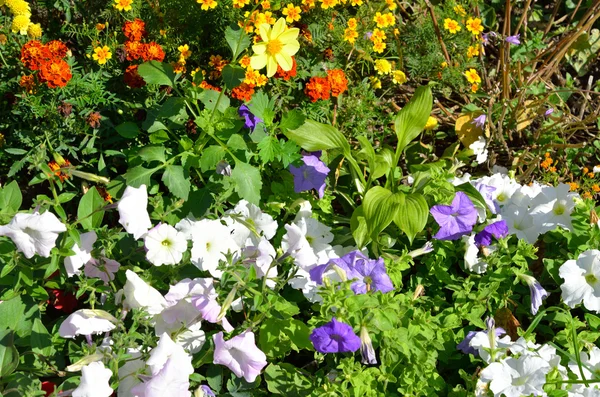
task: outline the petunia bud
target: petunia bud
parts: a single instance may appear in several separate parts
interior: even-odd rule
[[[373,347],[372,342],[369,336],[368,329],[363,325],[361,328],[360,335],[361,345],[360,349],[362,358],[361,361],[364,364],[377,364],[376,354]]]

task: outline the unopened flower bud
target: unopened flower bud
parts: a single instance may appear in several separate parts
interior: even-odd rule
[[[415,300],[424,294],[425,290],[423,285],[419,283],[415,289],[413,296],[413,300]]]

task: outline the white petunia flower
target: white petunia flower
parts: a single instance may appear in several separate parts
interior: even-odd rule
[[[267,365],[266,356],[256,345],[254,333],[250,331],[246,331],[241,334],[234,337],[225,342],[222,331],[213,335],[213,340],[215,345],[213,363],[223,365],[227,367],[238,377],[243,377],[248,382],[254,382],[259,375],[262,369]]]
[[[266,285],[271,288],[275,286],[278,273],[277,267],[277,263],[275,263],[276,251],[270,242],[264,237],[255,245],[249,238],[246,245],[243,249],[243,263],[247,263],[253,265],[256,272],[257,278],[261,279],[267,277]]]
[[[490,177],[485,177],[480,179],[484,184],[495,188],[492,194],[492,198],[501,206],[509,204],[512,197],[515,192],[519,189],[520,185],[510,177],[506,175],[499,174],[495,174]]]
[[[487,269],[488,263],[483,260],[479,257],[479,249],[475,243],[475,234],[472,234],[468,236],[462,236],[462,241],[465,245],[465,252],[464,256],[465,266],[470,272],[474,273],[481,274],[485,273]],[[490,246],[488,249],[492,247]]]
[[[489,388],[496,397],[517,397],[534,395],[539,396],[545,395],[543,388],[546,382],[546,374],[551,370],[549,365],[543,358],[529,355],[522,355],[517,359],[510,357],[498,362],[492,363],[481,372],[480,379],[484,382],[489,383]]]
[[[152,226],[152,224],[147,210],[148,200],[147,189],[146,185],[143,184],[138,188],[127,186],[123,195],[119,201],[117,206],[120,218],[119,217],[119,222],[125,229],[128,233],[132,234],[136,240],[142,237]]]
[[[502,219],[506,222],[510,234],[514,234],[518,238],[526,241],[531,244],[535,243],[540,233],[540,228],[534,224],[533,218],[526,207],[521,207],[515,204],[512,204],[502,207],[501,212]]]
[[[120,267],[120,263],[102,256],[99,260],[93,258],[85,264],[84,271],[85,277],[94,278],[99,278],[104,281],[106,285],[115,278],[114,275]]]
[[[586,309],[591,311],[600,312],[600,250],[587,250],[579,255],[578,260],[567,260],[559,269],[559,276],[566,281],[561,286],[563,300],[569,307],[573,308],[582,302]]]
[[[78,335],[88,335],[105,333],[114,329],[118,320],[108,313],[101,310],[82,309],[71,313],[61,324],[59,330],[59,335],[64,338],[74,338]]]
[[[141,370],[145,368],[145,362],[141,359],[142,355],[138,349],[128,348],[127,353],[131,356],[124,365],[119,368],[118,373],[119,379],[118,396],[131,396],[131,389],[141,382],[135,374],[141,373]]]
[[[571,193],[569,185],[560,183],[557,187],[547,186],[542,187],[541,192],[531,201],[531,216],[533,217],[534,223],[539,229],[541,234],[552,230],[559,226],[572,231],[571,213],[575,205],[574,199],[579,196],[575,193]]]
[[[97,239],[97,234],[93,231],[88,232],[80,235],[81,249],[77,243],[72,247],[72,251],[76,254],[65,258],[64,263],[68,278],[81,273],[81,269],[86,263],[92,259],[91,253],[93,246]]]
[[[187,249],[187,241],[184,234],[178,231],[173,227],[167,224],[160,224],[148,231],[144,238],[145,247],[147,251],[146,256],[149,262],[156,266],[167,265],[173,265],[177,264],[182,260],[183,254]]]
[[[487,161],[488,156],[488,152],[486,148],[486,141],[483,136],[479,136],[477,140],[478,141],[473,142],[468,148],[472,150],[474,155],[476,155],[476,160],[478,164],[481,164]]]
[[[477,332],[469,342],[469,346],[477,350],[480,357],[487,363],[489,363],[505,356],[507,351],[513,344],[509,335],[505,335],[502,337],[497,336],[505,332],[499,332],[501,329],[495,327],[494,331],[482,332]],[[494,355],[492,356],[491,352],[493,349]]]
[[[209,272],[213,277],[218,278],[222,277],[223,271],[217,269],[220,261],[225,261],[227,252],[236,252],[239,248],[233,239],[229,228],[217,220],[201,220],[193,227],[192,234],[192,238],[193,244],[191,252],[191,260],[193,264],[201,270]]]
[[[72,397],[110,397],[114,391],[110,386],[110,380],[112,373],[110,369],[106,368],[102,362],[98,361],[99,362],[94,362],[87,365],[82,368],[82,374],[79,386],[72,392]]]
[[[271,215],[262,212],[259,207],[245,200],[241,200],[233,209],[226,212],[225,221],[232,229],[232,235],[237,244],[242,248],[249,237],[257,241],[262,235],[269,241],[275,234],[278,227],[277,223]],[[257,232],[259,236],[257,236],[243,223],[247,224]],[[239,217],[242,222],[237,221],[235,217]]]
[[[580,352],[580,358],[582,366],[581,371],[576,361],[570,361],[568,367],[573,374],[580,380],[582,380],[582,372],[587,380],[593,379],[600,374],[600,349],[595,346],[588,353],[584,352]],[[569,397],[600,397],[600,389],[598,388],[599,384],[592,383],[588,388],[583,384],[573,384],[569,392]]]
[[[17,251],[23,253],[26,258],[32,258],[36,253],[43,257],[49,257],[51,249],[55,247],[59,233],[66,231],[66,226],[58,220],[56,216],[50,212],[46,212],[42,214],[36,213],[30,214],[20,213],[16,214],[9,224],[0,226],[0,236],[6,236],[10,238],[17,247]]]
[[[127,270],[126,273],[127,280],[124,287],[125,304],[131,309],[141,308],[145,309],[150,314],[157,314],[167,307],[168,305],[164,297],[157,290],[150,286],[131,270]]]
[[[292,256],[296,265],[305,269],[310,268],[315,265],[323,262],[324,259],[328,259],[328,253],[332,248],[330,244],[333,240],[333,235],[329,227],[312,218],[300,217],[293,223],[285,226],[287,232],[283,237],[281,246],[284,251]]]

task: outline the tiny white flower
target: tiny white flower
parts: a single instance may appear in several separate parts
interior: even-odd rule
[[[157,290],[150,286],[131,270],[127,270],[126,273],[127,280],[124,287],[125,304],[130,308],[143,308],[150,314],[158,314],[168,305],[164,297]]]
[[[173,227],[167,224],[160,224],[153,228],[144,236],[144,241],[147,252],[146,257],[154,266],[169,265],[173,265],[177,264],[182,260],[183,254],[187,249],[187,241],[184,234],[178,231]]]
[[[112,373],[110,369],[106,368],[102,362],[98,361],[85,366],[82,369],[82,374],[79,386],[72,392],[72,397],[108,397],[112,395],[113,390],[110,386],[110,380]]]
[[[563,300],[569,307],[573,308],[583,301],[585,308],[591,311],[600,312],[600,250],[587,250],[579,255],[578,260],[567,260],[559,269],[559,276],[566,281],[561,286]]]
[[[132,234],[136,240],[142,237],[152,226],[152,224],[147,209],[148,202],[147,187],[143,183],[139,188],[128,186],[119,201],[117,207],[120,217],[119,222],[125,229],[128,233]]]
[[[17,251],[23,253],[26,258],[31,258],[36,254],[45,257],[49,257],[51,249],[55,247],[59,233],[66,231],[66,226],[58,220],[56,216],[50,212],[46,212],[42,214],[36,212],[32,214],[17,213],[9,223],[9,225],[0,225],[0,236],[6,236],[10,238],[17,247]]]
[[[217,269],[220,261],[225,261],[227,252],[236,252],[239,248],[233,239],[229,228],[217,220],[205,220],[200,221],[193,227],[192,234],[192,238],[193,244],[191,252],[191,260],[193,264],[201,270],[208,271],[214,278],[220,278],[224,271]]]
[[[92,259],[91,253],[93,246],[97,239],[97,234],[93,231],[81,234],[80,237],[81,247],[76,243],[72,248],[72,250],[75,254],[66,258],[64,262],[65,267],[68,277],[81,273],[81,269],[86,263]]]
[[[101,310],[82,309],[71,313],[61,324],[59,330],[59,335],[64,338],[74,338],[78,335],[86,335],[99,334],[113,330],[118,320],[108,313]]]

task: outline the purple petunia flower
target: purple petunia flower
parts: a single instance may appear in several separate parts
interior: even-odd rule
[[[258,117],[251,113],[251,112],[247,105],[244,104],[240,106],[238,110],[238,114],[245,119],[245,123],[244,124],[245,128],[248,128],[253,131],[257,124],[262,122],[262,120]]]
[[[506,37],[505,40],[507,42],[514,45],[520,45],[520,34],[516,34],[518,35],[514,35]]]
[[[333,318],[332,321],[320,327],[314,329],[309,337],[316,351],[323,353],[336,353],[355,352],[361,347],[361,340],[354,332],[351,326],[345,323],[340,322]]]
[[[324,197],[325,181],[330,170],[316,155],[305,155],[303,158],[304,165],[297,167],[290,165],[290,171],[294,176],[294,189],[296,193],[313,189],[316,189],[320,198]]]
[[[546,116],[544,117],[548,117],[554,112],[554,108],[550,107],[552,108],[547,109],[544,114]]]
[[[463,340],[457,346],[457,350],[459,350],[465,354],[469,354],[478,355],[478,350],[470,345],[471,340],[478,334],[481,333],[487,334],[490,331],[489,330],[473,331],[469,331]],[[506,334],[506,331],[500,327],[496,328],[491,326],[494,330],[496,337],[500,337],[502,335]]]
[[[494,32],[492,31],[490,32],[482,34],[483,44],[485,46],[489,45],[490,41],[490,35],[491,37],[495,37],[498,35]]]
[[[199,389],[203,393],[202,396],[205,397],[215,397],[215,394],[209,386],[205,385],[201,385]]]
[[[485,125],[487,118],[488,117],[484,114],[481,114],[481,115],[475,118],[470,122],[476,125],[475,126],[479,128],[483,128]]]
[[[531,298],[531,314],[536,315],[541,305],[543,300],[547,298],[550,295],[533,276],[522,274],[517,275],[528,284],[530,290]]]
[[[508,236],[508,228],[507,224],[505,220],[501,220],[486,226],[482,231],[476,234],[475,239],[475,243],[479,246],[489,246],[492,241],[492,237],[499,239]]]
[[[386,293],[393,290],[393,285],[387,273],[383,259],[371,260],[359,251],[355,250],[347,254],[340,258],[331,259],[329,263],[323,265],[317,266],[309,271],[312,280],[319,284],[323,284],[323,274],[334,266],[336,266],[344,271],[347,280],[357,280],[349,286],[355,294],[364,294],[370,291],[379,291]]]
[[[455,240],[471,232],[477,220],[477,210],[471,201],[465,193],[459,191],[456,194],[450,206],[446,205],[436,205],[431,208],[430,212],[440,227],[440,231],[433,237],[439,240]]]
[[[499,211],[499,205],[494,201],[493,196],[493,192],[496,191],[496,187],[491,186],[487,185],[482,182],[478,182],[475,187],[483,197],[485,202],[492,213],[495,214]]]

